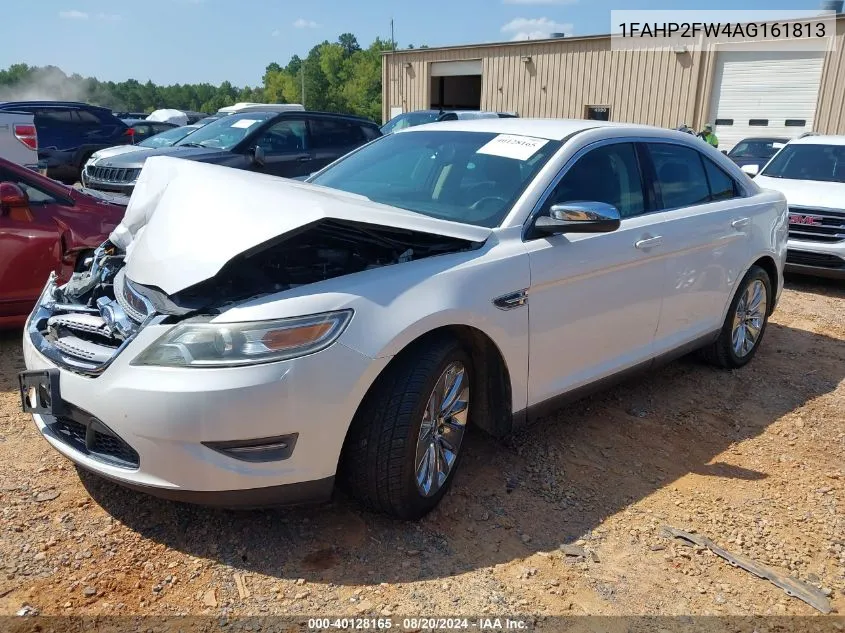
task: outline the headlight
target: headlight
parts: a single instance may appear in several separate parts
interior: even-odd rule
[[[132,365],[145,365],[179,367],[220,367],[249,365],[283,360],[318,352],[332,345],[342,333],[352,316],[352,309],[307,316],[268,321],[220,324],[201,322],[188,322],[178,325],[152,344],[131,362]]]

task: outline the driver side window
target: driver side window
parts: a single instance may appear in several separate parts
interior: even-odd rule
[[[547,214],[552,205],[580,201],[601,202],[612,205],[618,210],[622,218],[634,217],[643,213],[645,209],[645,200],[642,179],[635,147],[632,143],[618,143],[603,146],[590,151],[577,160],[568,170],[557,185],[547,201],[544,210]]]
[[[283,120],[273,125],[262,133],[256,141],[256,145],[261,147],[267,155],[273,155],[302,152],[307,149],[306,135],[307,137],[306,124],[304,120]]]

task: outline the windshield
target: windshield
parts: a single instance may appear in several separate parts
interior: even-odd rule
[[[762,158],[767,159],[774,155],[777,151],[785,146],[786,141],[779,141],[775,139],[765,140],[741,141],[729,152],[729,156],[733,158]]]
[[[387,134],[398,131],[402,129],[436,121],[440,114],[438,111],[420,111],[401,114],[396,116],[381,127],[382,134]]]
[[[788,145],[777,154],[761,173],[765,176],[777,178],[845,183],[845,145],[800,144]]]
[[[137,145],[141,147],[153,148],[168,147],[173,145],[177,142],[193,132],[197,128],[191,127],[179,127],[164,131],[160,133],[150,137],[139,143]]]
[[[312,178],[309,182],[365,196],[373,201],[402,208],[430,216],[478,226],[493,227],[498,226],[521,193],[547,161],[562,146],[559,141],[516,135],[455,131],[421,131],[395,134],[383,137],[353,153]]]
[[[187,137],[176,143],[177,146],[197,146],[228,150],[232,148],[245,138],[248,133],[254,130],[265,121],[273,117],[276,113],[258,112],[247,113],[230,115],[209,123],[198,129]]]

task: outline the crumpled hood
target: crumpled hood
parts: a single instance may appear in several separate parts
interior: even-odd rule
[[[806,207],[820,207],[834,209],[845,209],[845,183],[773,178],[759,175],[753,179],[760,187],[782,192],[785,196],[789,206]]]
[[[247,250],[323,219],[337,219],[417,231],[483,243],[491,233],[491,229],[437,219],[373,202],[362,196],[281,178],[209,164],[166,157],[153,157],[146,162],[133,192],[123,220],[110,236],[111,241],[126,251],[126,276],[137,283],[157,287],[170,295],[215,276],[228,261]]]

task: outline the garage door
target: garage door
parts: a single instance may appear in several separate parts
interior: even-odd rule
[[[709,121],[714,122],[720,150],[729,150],[741,139],[752,136],[792,138],[812,129],[820,86],[824,57],[821,51],[779,51],[722,51],[717,56]]]

